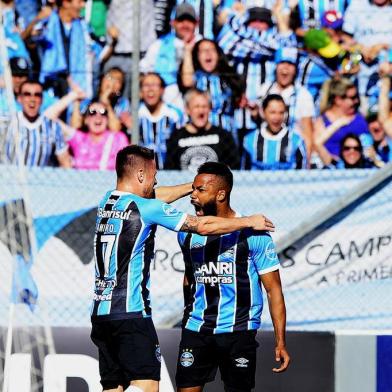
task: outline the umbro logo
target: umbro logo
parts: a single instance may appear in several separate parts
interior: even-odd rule
[[[243,358],[239,358],[235,359],[236,365],[236,367],[240,367],[244,368],[248,367],[249,360],[245,358],[241,357]]]
[[[230,248],[228,249],[222,253],[222,256],[230,257],[234,255],[234,249],[232,248]]]
[[[203,247],[203,244],[198,243],[194,243],[193,245],[192,243],[191,249],[199,249]]]

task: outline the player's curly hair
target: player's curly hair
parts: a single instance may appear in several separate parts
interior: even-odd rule
[[[197,170],[197,174],[212,174],[220,177],[224,182],[227,186],[229,191],[231,191],[233,186],[233,175],[229,167],[225,164],[224,163],[208,161],[208,162],[203,163]]]

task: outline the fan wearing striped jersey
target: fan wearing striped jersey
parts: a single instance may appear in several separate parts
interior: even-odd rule
[[[248,228],[259,230],[274,230],[273,224],[261,214],[238,218],[224,218],[209,216],[191,216],[177,210],[167,202],[171,202],[190,193],[192,187],[188,184],[154,189],[156,182],[156,167],[154,151],[144,147],[133,145],[120,149],[116,160],[117,186],[115,190],[108,191],[98,206],[94,242],[95,270],[95,284],[91,315],[92,327],[91,338],[98,348],[101,380],[104,391],[114,391],[121,392],[130,385],[145,392],[157,392],[159,387],[160,371],[160,348],[156,332],[151,317],[150,294],[150,266],[154,253],[154,238],[157,224],[176,232],[180,230],[205,235],[221,234]]]
[[[31,167],[37,166],[41,167],[46,166],[59,166],[67,168],[71,167],[71,160],[69,152],[61,131],[60,123],[54,121],[44,114],[40,116],[40,111],[43,100],[43,86],[36,80],[28,79],[21,84],[18,99],[22,107],[22,111],[17,112],[17,128],[9,127],[4,137],[5,143],[4,148],[5,162],[13,164],[19,163]],[[0,156],[2,151],[0,147]]]
[[[163,96],[165,88],[165,83],[163,79],[158,73],[148,72],[142,76],[140,83],[140,93],[142,102],[139,107],[139,123],[141,144],[146,147],[150,148],[154,148],[156,156],[157,169],[163,169],[164,164],[166,157],[166,143],[174,130],[180,128],[183,124],[183,114],[179,109],[172,105],[163,101]]]
[[[179,233],[178,238],[183,253],[185,265],[184,286],[184,297],[185,307],[182,326],[182,334],[178,356],[176,380],[178,392],[201,392],[206,383],[214,380],[217,368],[219,368],[226,392],[250,392],[255,384],[256,354],[257,347],[256,334],[259,327],[263,304],[261,281],[266,291],[275,333],[275,358],[279,364],[273,371],[279,373],[285,371],[290,361],[285,342],[286,313],[279,272],[279,261],[270,235],[265,231],[257,231],[250,229],[245,229],[228,234],[209,236],[201,236],[195,233]],[[233,183],[233,176],[229,168],[221,163],[207,162],[200,166],[192,186],[191,201],[195,208],[197,217],[215,216],[225,218],[232,218],[239,215],[230,207],[230,194]]]
[[[290,128],[286,123],[285,119],[287,115],[287,107],[282,96],[275,94],[270,94],[262,101],[262,113],[264,120],[259,127],[245,136],[244,141],[244,151],[242,163],[243,168],[250,170],[276,170],[303,169],[307,168],[306,149],[305,142],[300,133],[296,128]]]

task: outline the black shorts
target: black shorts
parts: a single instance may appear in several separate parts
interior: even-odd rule
[[[182,388],[198,386],[203,386],[205,383],[214,381],[218,366],[225,386],[225,391],[240,392],[249,392],[255,385],[256,353],[258,345],[256,338],[256,331],[241,331],[237,332],[212,335],[208,335],[183,329],[182,333],[177,364],[176,382],[177,386]]]
[[[134,318],[132,319],[118,320],[92,321],[91,339],[98,348],[99,352],[99,368],[103,389],[113,389],[120,385],[126,388],[132,380],[160,380],[161,357],[159,344],[157,335],[151,318]]]

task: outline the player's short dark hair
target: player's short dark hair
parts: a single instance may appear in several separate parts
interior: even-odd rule
[[[136,145],[129,145],[120,150],[117,154],[116,159],[116,172],[118,178],[123,178],[128,173],[133,170],[140,161],[140,160],[147,161],[151,161],[155,159],[155,154],[153,150],[148,148]]]
[[[282,96],[278,94],[270,94],[266,96],[262,103],[262,107],[264,111],[268,106],[270,102],[274,101],[278,101],[283,103],[286,108],[286,104]]]
[[[233,175],[229,167],[225,164],[218,162],[205,162],[198,168],[197,173],[198,174],[212,174],[220,177],[228,187],[229,191],[231,191],[233,186]]]

